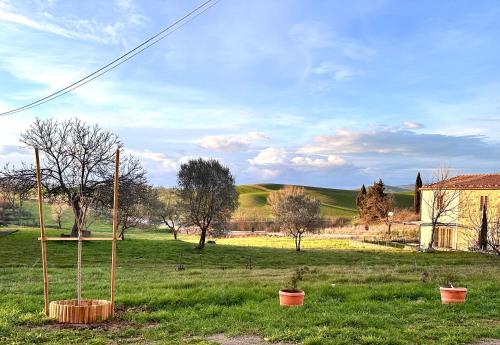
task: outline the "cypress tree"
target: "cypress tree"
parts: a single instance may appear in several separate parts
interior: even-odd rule
[[[363,184],[360,190],[357,195],[356,199],[356,203],[360,216],[362,216],[363,211],[366,198],[367,192],[365,185]]]
[[[421,193],[420,188],[421,188],[423,184],[421,179],[420,172],[418,172],[415,183],[414,192],[414,210],[416,214],[420,214],[421,202]]]
[[[488,225],[487,214],[487,210],[485,206],[483,206],[482,218],[480,234],[480,249],[482,250],[486,250],[488,245],[487,241]]]
[[[388,211],[392,209],[394,205],[394,201],[391,195],[390,195],[385,192],[385,185],[381,179],[369,187],[363,204],[363,216],[365,220],[370,222],[374,221],[378,221],[386,219]]]

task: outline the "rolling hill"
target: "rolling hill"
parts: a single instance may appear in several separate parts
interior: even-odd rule
[[[331,218],[340,217],[352,218],[357,215],[357,211],[355,202],[357,191],[303,186],[308,194],[313,196],[321,201],[321,212],[323,216]],[[240,194],[240,207],[237,212],[244,217],[251,217],[258,214],[264,217],[270,217],[270,209],[267,203],[267,198],[270,193],[285,187],[281,184],[253,184],[251,185],[241,185],[237,187]],[[413,193],[409,191],[394,192],[397,208],[406,208],[413,206]]]
[[[357,215],[357,211],[355,203],[356,196],[358,192],[357,190],[350,190],[334,189],[304,186],[306,192],[313,196],[321,201],[321,210],[322,216],[329,218],[334,218],[341,217],[352,218]],[[239,198],[240,206],[235,215],[236,217],[251,218],[271,218],[270,209],[267,203],[267,198],[270,193],[286,186],[282,184],[253,184],[251,185],[240,185],[236,188],[240,194]],[[36,225],[38,222],[38,207],[35,200],[28,200],[24,202],[25,216],[23,222],[26,225]],[[393,193],[395,197],[397,207],[402,208],[411,207],[413,204],[413,191],[399,191]],[[91,226],[94,231],[108,231],[111,226],[111,220],[95,219],[90,215]],[[53,216],[52,205],[45,203],[44,208],[46,226],[54,228],[57,224]],[[63,228],[71,228],[73,221],[73,215],[71,209],[67,208],[63,213],[62,218],[62,222]]]

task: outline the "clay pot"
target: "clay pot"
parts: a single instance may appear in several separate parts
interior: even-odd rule
[[[456,287],[450,288],[440,287],[441,298],[442,304],[461,303],[465,303],[467,291],[467,288]]]
[[[289,291],[284,289],[280,289],[282,290],[279,290],[279,295],[280,305],[285,306],[302,306],[304,301],[304,297],[305,295],[304,291]]]

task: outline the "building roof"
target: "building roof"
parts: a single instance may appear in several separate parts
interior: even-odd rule
[[[439,189],[500,189],[500,173],[496,174],[481,174],[461,175],[454,177],[435,183],[423,186],[421,189],[429,189],[427,190]]]

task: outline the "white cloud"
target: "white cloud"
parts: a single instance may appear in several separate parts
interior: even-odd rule
[[[202,138],[199,145],[204,148],[219,151],[230,151],[228,152],[244,151],[248,150],[253,143],[267,139],[267,138],[263,133],[257,132],[250,132],[244,135],[224,135],[206,136]]]
[[[257,156],[252,159],[248,160],[250,164],[255,165],[277,165],[285,163],[286,155],[287,155],[285,150],[281,148],[276,148],[270,147],[261,151]]]
[[[493,157],[500,154],[500,147],[486,141],[485,137],[472,135],[418,134],[412,131],[402,129],[394,130],[381,128],[372,130],[352,131],[340,129],[333,135],[320,135],[315,137],[312,144],[300,148],[297,152],[308,154],[366,154],[370,153],[383,154],[394,154],[418,156],[424,158],[432,156],[452,157],[471,156]]]
[[[317,22],[310,22],[306,23],[298,23],[292,26],[290,30],[290,35],[303,45],[307,47],[314,48],[327,47],[332,45],[333,36],[333,32],[325,25],[321,23]]]
[[[177,170],[179,165],[180,161],[169,157],[162,153],[149,151],[149,150],[140,151],[140,150],[128,149],[125,151],[139,159],[144,163],[152,162],[159,163],[163,169],[167,172],[172,172]]]
[[[7,164],[7,163],[14,166],[20,165],[22,161],[23,162],[31,163],[34,158],[34,154],[33,150],[23,147],[14,145],[6,144],[4,145],[0,144],[0,168]]]
[[[339,64],[332,62],[324,62],[317,66],[311,69],[311,73],[319,75],[331,75],[334,80],[338,81],[345,80],[349,79],[356,74],[350,67],[343,64]]]
[[[261,172],[261,178],[265,180],[269,180],[275,178],[280,175],[281,171],[279,170],[266,169],[262,169]]]
[[[343,166],[348,163],[346,160],[338,156],[333,155],[329,155],[324,158],[313,158],[309,157],[297,156],[291,159],[291,161],[294,165],[304,167],[323,168]]]
[[[38,21],[27,17],[23,15],[0,10],[0,21],[12,23],[25,26],[40,31],[48,32],[54,34],[68,38],[74,38],[78,39],[98,42],[103,43],[108,43],[108,40],[102,35],[95,35],[87,32],[83,32],[73,31],[52,23],[42,21]]]
[[[255,167],[256,166],[251,166],[248,170],[252,175],[256,176],[259,180],[268,181],[274,179],[279,176],[282,172],[278,169],[274,169],[264,168],[263,169]]]
[[[117,1],[116,6],[120,11],[120,15],[116,16],[117,20],[113,22],[103,22],[99,21],[94,18],[83,18],[78,15],[70,12],[62,14],[53,12],[53,6],[45,4],[42,7],[36,4],[29,4],[25,5],[16,3],[16,7],[9,3],[3,3],[0,7],[0,22],[9,23],[27,27],[38,31],[45,32],[67,38],[100,43],[127,46],[126,38],[129,38],[130,31],[142,25],[146,19],[138,10],[132,1]]]
[[[404,127],[408,129],[420,129],[425,127],[422,123],[411,121],[407,121],[403,123]]]
[[[290,35],[302,45],[308,49],[315,49],[328,48],[338,52],[340,55],[353,60],[367,60],[377,53],[374,49],[354,40],[342,37],[337,34],[326,25],[318,22],[296,23],[290,30]]]

